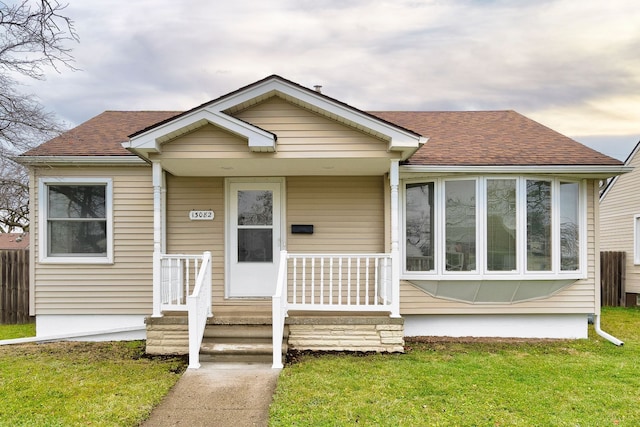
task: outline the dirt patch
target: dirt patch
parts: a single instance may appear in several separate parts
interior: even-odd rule
[[[528,343],[532,344],[541,343],[553,343],[564,342],[567,340],[555,339],[518,338],[485,337],[459,337],[437,336],[416,336],[412,337],[405,337],[405,343],[420,343],[429,344],[452,343],[459,343],[463,344],[470,343],[478,343],[487,344],[496,343],[519,344]]]

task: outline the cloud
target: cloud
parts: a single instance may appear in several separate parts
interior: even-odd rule
[[[47,82],[32,84],[46,106],[74,125],[106,109],[188,109],[274,73],[309,87],[319,83],[327,94],[362,109],[446,110],[515,109],[569,136],[640,135],[640,55],[639,2],[628,0],[614,2],[558,0],[537,1],[337,0],[251,0],[227,2],[148,0],[132,2],[124,0],[71,3],[68,10],[75,22],[82,42],[73,49],[80,72],[53,74]]]

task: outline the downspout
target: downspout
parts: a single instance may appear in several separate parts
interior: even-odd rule
[[[594,314],[594,329],[596,333],[600,336],[604,338],[612,343],[617,346],[623,346],[624,342],[609,334],[604,331],[600,328],[600,314]]]
[[[595,294],[595,310],[593,323],[595,332],[600,336],[617,346],[622,346],[624,342],[603,331],[600,326],[601,300],[601,286],[597,286]],[[594,216],[595,230],[600,230],[599,199],[599,189],[597,185],[595,185],[595,181],[592,181],[593,191]],[[600,253],[599,246],[599,234],[597,231],[595,234],[595,284],[601,284],[601,274],[600,257],[598,254]]]

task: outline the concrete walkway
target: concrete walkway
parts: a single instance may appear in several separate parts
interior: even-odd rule
[[[272,369],[270,364],[241,364],[203,363],[199,370],[187,370],[158,407],[153,410],[149,419],[141,425],[147,427],[190,426],[188,427],[207,426],[225,427],[267,426],[269,409],[275,389],[280,370]]]

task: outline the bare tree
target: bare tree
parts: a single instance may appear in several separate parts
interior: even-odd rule
[[[6,161],[1,162],[0,177],[0,232],[8,232],[21,229],[28,232],[29,226],[29,199],[28,176],[26,169],[14,162]]]
[[[66,6],[54,0],[44,0],[34,1],[24,0],[18,3],[0,2],[0,232],[9,231],[14,228],[28,226],[28,184],[26,172],[18,165],[10,161],[9,157],[34,146],[57,135],[64,129],[52,113],[46,111],[34,96],[20,92],[18,77],[44,80],[46,68],[52,68],[57,72],[63,67],[74,70],[73,59],[68,43],[79,40],[71,19],[63,15]]]

